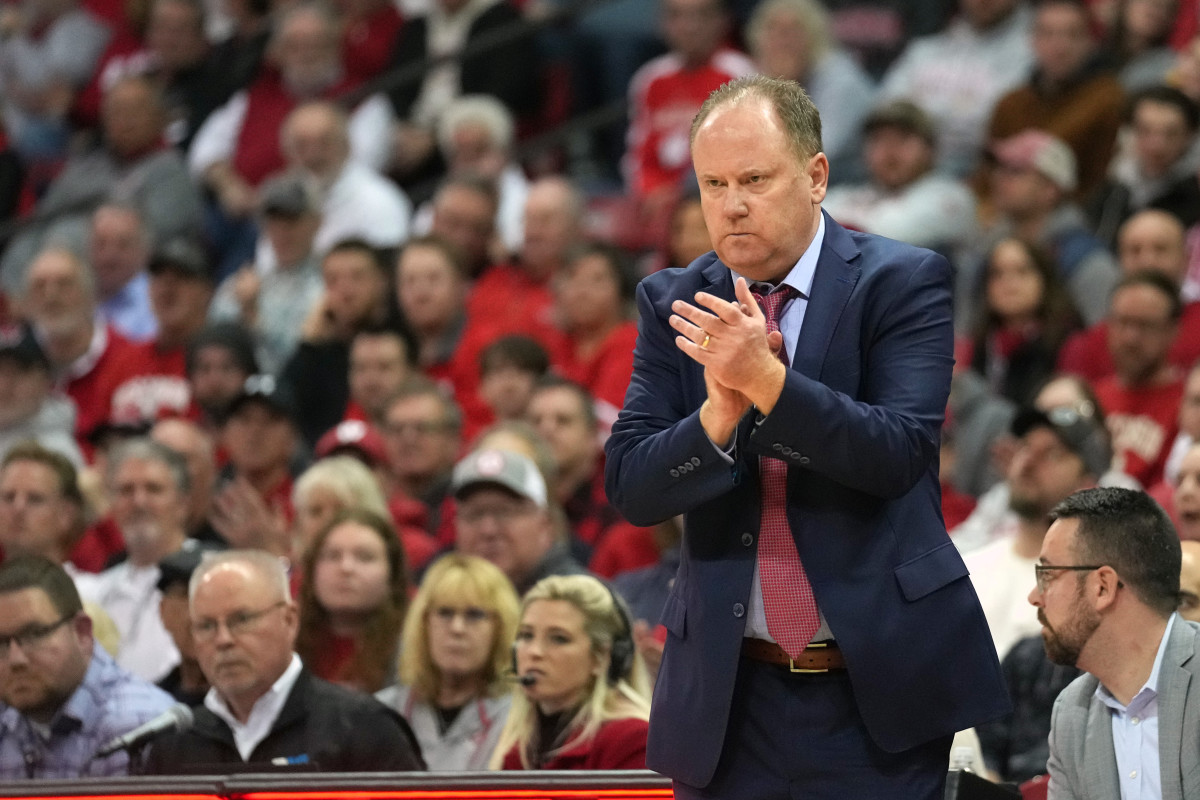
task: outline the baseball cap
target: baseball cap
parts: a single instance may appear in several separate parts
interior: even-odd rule
[[[989,151],[998,163],[1015,169],[1032,169],[1041,174],[1065,192],[1073,192],[1077,185],[1077,167],[1075,155],[1068,145],[1060,139],[1045,131],[1030,129],[995,143]]]
[[[6,357],[14,359],[22,366],[26,368],[35,366],[47,371],[51,369],[50,362],[28,326],[24,325],[7,325],[0,328],[0,357]]]
[[[868,115],[863,124],[863,132],[868,135],[877,129],[885,127],[896,128],[919,136],[931,145],[936,143],[936,134],[932,120],[924,110],[909,100],[896,100],[877,107]]]
[[[183,276],[211,280],[206,254],[198,244],[188,239],[178,237],[167,240],[152,253],[148,265],[149,274],[159,274],[166,271],[172,271]]]
[[[229,405],[228,416],[236,414],[238,410],[246,404],[253,401],[260,402],[294,422],[299,412],[295,396],[287,384],[268,374],[256,374],[248,377],[244,383],[242,393]]]
[[[170,586],[181,583],[187,585],[193,573],[200,564],[206,552],[212,552],[212,548],[204,547],[194,540],[187,540],[182,548],[164,557],[158,564],[160,574],[157,583],[157,588],[161,591],[166,591]]]
[[[293,219],[309,214],[318,214],[321,209],[319,198],[304,179],[295,175],[283,175],[267,182],[260,190],[259,212],[264,216],[272,216]]]
[[[493,485],[501,487],[530,500],[540,507],[547,507],[547,488],[544,479],[535,464],[529,459],[519,454],[499,449],[486,449],[471,452],[455,466],[452,474],[450,490],[454,498],[460,498],[469,489],[483,485]]]
[[[238,323],[225,322],[209,325],[196,334],[188,345],[186,369],[189,375],[195,370],[197,352],[209,347],[219,347],[229,352],[243,372],[251,376],[259,371],[254,348],[254,341],[250,333]]]
[[[318,459],[345,452],[359,458],[369,466],[376,466],[386,463],[386,453],[383,439],[379,433],[366,423],[360,420],[344,420],[319,438],[314,449],[314,455]]]
[[[1073,407],[1058,407],[1043,411],[1034,407],[1028,407],[1019,412],[1014,419],[1011,430],[1014,436],[1021,437],[1037,427],[1045,427],[1051,430],[1063,444],[1080,457],[1089,473],[1098,477],[1109,471],[1112,460],[1112,450],[1108,434],[1103,425],[1093,415],[1082,413]]]

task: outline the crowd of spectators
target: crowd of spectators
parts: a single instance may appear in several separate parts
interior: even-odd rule
[[[1073,491],[1096,485],[1142,487],[1165,507],[1183,539],[1200,539],[1200,15],[1195,0],[739,0],[567,3],[563,0],[150,0],[32,0],[0,9],[0,553],[0,681],[0,776],[110,775],[138,766],[119,755],[91,762],[82,751],[166,708],[168,694],[206,711],[142,765],[155,770],[307,754],[332,769],[641,766],[649,690],[662,643],[658,615],[678,561],[679,523],[637,528],[621,518],[603,494],[603,447],[633,370],[635,284],[651,270],[685,266],[710,249],[688,150],[691,119],[707,94],[728,79],[757,72],[800,81],[820,109],[831,174],[824,210],[844,225],[938,250],[954,265],[957,363],[942,445],[943,515],[969,566],[1018,703],[1015,717],[980,732],[987,769],[1014,782],[1043,772],[1050,703],[1074,673],[1051,667],[1033,642],[1039,620],[1024,602],[1051,508]],[[397,749],[324,750],[308,727],[375,725]],[[576,122],[617,99],[628,128],[591,130]],[[1185,547],[1184,604],[1196,605],[1195,556]],[[120,709],[97,700],[99,691],[137,695]],[[310,697],[316,724],[289,693]]]

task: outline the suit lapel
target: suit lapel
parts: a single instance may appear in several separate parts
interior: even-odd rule
[[[1182,737],[1187,694],[1193,674],[1183,666],[1192,658],[1194,651],[1194,632],[1178,617],[1174,622],[1163,659],[1157,689],[1157,706],[1159,717],[1159,747],[1162,796],[1166,799],[1183,797],[1182,778]]]
[[[795,348],[792,366],[808,377],[817,380],[830,347],[835,330],[861,274],[861,269],[852,263],[860,254],[856,245],[845,230],[826,214],[824,240],[815,271],[811,294],[805,313],[803,325]]]
[[[1093,696],[1088,705],[1085,731],[1084,758],[1082,772],[1086,794],[1089,800],[1102,800],[1109,798],[1116,800],[1120,797],[1115,751],[1112,735],[1110,711],[1099,699]]]

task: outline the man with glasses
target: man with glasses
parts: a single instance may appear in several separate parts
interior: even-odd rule
[[[123,751],[104,758],[94,758],[95,751],[113,738],[123,735],[165,711],[173,702],[168,694],[121,669],[94,640],[92,621],[83,611],[81,600],[68,573],[45,556],[19,556],[0,566],[0,780],[45,778],[54,779],[123,775],[129,772],[129,756]]]
[[[994,540],[965,554],[964,559],[984,611],[998,653],[1002,658],[1019,639],[1037,633],[1037,624],[1029,614],[1025,599],[1030,586],[1029,572],[1036,559],[1049,523],[1049,514],[1055,505],[1077,490],[1093,487],[1110,466],[1111,452],[1103,425],[1092,415],[1072,407],[1057,407],[1045,411],[1032,407],[1016,415],[1011,430],[1018,443],[1007,470],[1010,515],[1002,519]]]
[[[418,746],[408,726],[399,715],[368,696],[337,687],[310,674],[293,650],[299,621],[282,561],[263,551],[233,550],[208,555],[194,571],[189,586],[191,631],[198,662],[212,687],[195,713],[194,727],[185,732],[169,734],[155,741],[148,757],[147,772],[154,774],[196,774],[230,769],[229,764],[256,763],[266,769],[280,765],[334,772],[424,770]]]
[[[1145,493],[1127,489],[1101,488],[1078,492],[1055,507],[1036,567],[1036,584],[1027,598],[1036,608],[1047,656],[1056,663],[1076,666],[1086,672],[1060,694],[1054,706],[1049,744],[1049,797],[1053,800],[1079,800],[1102,797],[1173,800],[1200,796],[1200,634],[1200,626],[1175,614],[1179,597],[1181,560],[1179,539],[1166,513]]]

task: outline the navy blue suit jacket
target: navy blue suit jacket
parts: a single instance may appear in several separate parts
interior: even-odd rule
[[[669,634],[654,697],[647,765],[690,786],[707,786],[721,752],[736,676],[754,568],[760,518],[759,456],[775,457],[788,462],[788,520],[818,602],[843,652],[861,716],[873,740],[886,751],[898,752],[1000,715],[1010,708],[994,647],[966,568],[944,529],[937,476],[939,435],[953,367],[951,276],[946,260],[930,251],[846,230],[826,216],[826,230],[806,315],[782,394],[771,414],[756,426],[750,413],[739,427],[733,467],[720,457],[700,426],[698,411],[706,397],[702,368],[674,345],[670,302],[703,291],[734,300],[733,279],[713,252],[684,269],[666,270],[644,279],[637,292],[641,317],[633,379],[607,447],[606,483],[610,499],[634,524],[647,525],[686,513],[681,565],[661,618]]]

